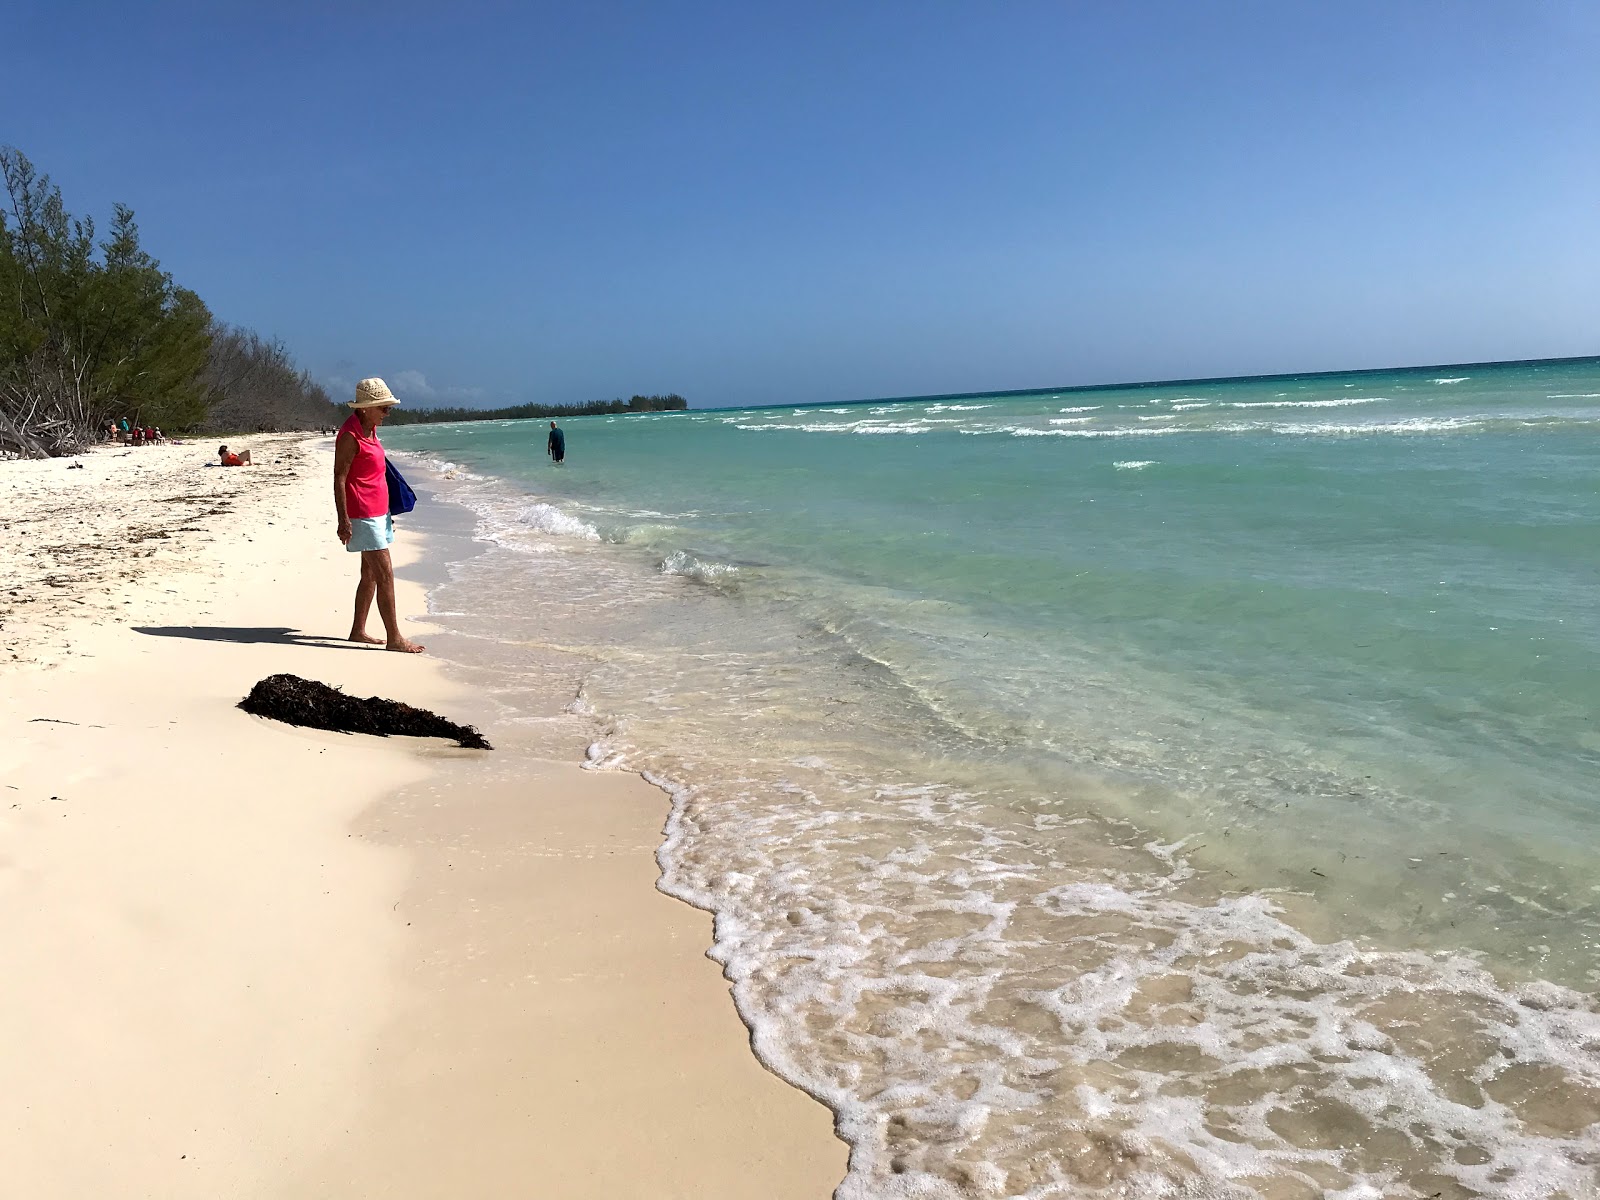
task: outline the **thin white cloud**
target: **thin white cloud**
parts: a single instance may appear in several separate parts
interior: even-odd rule
[[[423,372],[411,368],[395,373],[388,382],[395,395],[402,399],[411,398],[435,403],[448,402],[468,402],[480,399],[484,396],[484,388],[457,386],[439,387],[431,384]]]

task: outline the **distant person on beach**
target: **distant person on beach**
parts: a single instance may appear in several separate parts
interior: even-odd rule
[[[232,467],[244,465],[253,465],[250,451],[246,450],[239,452],[231,452],[226,445],[221,445],[218,452],[221,466]]]
[[[389,548],[393,541],[393,522],[390,515],[385,453],[376,432],[398,401],[381,378],[366,378],[357,385],[355,398],[348,406],[355,411],[338,430],[335,446],[333,491],[337,517],[337,535],[348,551],[361,553],[361,573],[356,595],[349,641],[383,645],[387,650],[419,654],[425,648],[402,637],[397,617],[392,563]],[[387,641],[368,635],[365,627],[375,597],[387,636]]]
[[[555,465],[562,465],[564,458],[564,434],[554,421],[550,421],[550,431],[547,441],[547,453],[553,460]]]

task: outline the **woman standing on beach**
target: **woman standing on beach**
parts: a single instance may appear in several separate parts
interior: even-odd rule
[[[389,548],[393,541],[393,522],[390,516],[385,453],[376,433],[392,407],[399,403],[381,378],[366,378],[357,385],[355,399],[348,406],[355,411],[340,428],[336,438],[334,468],[334,497],[338,521],[337,535],[348,551],[361,553],[361,576],[356,592],[350,641],[383,645],[389,650],[419,654],[425,647],[407,640],[400,632],[396,610],[393,572]],[[375,596],[387,636],[386,642],[366,634],[366,623]]]

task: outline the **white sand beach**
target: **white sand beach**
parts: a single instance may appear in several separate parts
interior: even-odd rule
[[[665,796],[635,777],[546,762],[518,780],[485,777],[473,753],[436,741],[358,737],[280,726],[234,707],[258,678],[285,671],[431,708],[460,721],[482,719],[441,662],[343,643],[356,568],[333,537],[326,444],[289,435],[245,440],[258,466],[217,469],[209,444],[101,450],[78,461],[0,462],[0,922],[8,933],[0,947],[0,1148],[9,1194],[33,1197],[826,1196],[843,1175],[845,1155],[824,1108],[767,1073],[752,1056],[717,966],[704,957],[710,919],[653,889]],[[412,638],[427,642],[421,587],[401,580],[400,609]],[[401,533],[398,565],[428,550]]]

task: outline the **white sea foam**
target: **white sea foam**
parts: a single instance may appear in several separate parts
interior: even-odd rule
[[[1178,426],[1155,425],[1138,428],[1084,429],[1042,429],[1025,426],[993,426],[958,430],[964,434],[978,434],[1003,433],[1021,437],[1051,437],[1092,438],[1146,436],[1195,432]]]
[[[1061,407],[1058,411],[1062,413],[1083,413],[1097,411],[1103,406],[1097,405],[1090,405],[1086,406]]]
[[[424,470],[446,480],[477,480],[482,478],[454,462],[439,456],[424,452],[394,451],[395,456],[404,462],[414,462]]]
[[[1307,433],[1318,435],[1377,434],[1426,434],[1478,428],[1485,424],[1481,420],[1465,417],[1452,418],[1412,418],[1396,421],[1348,424],[1319,423],[1310,425],[1282,424],[1272,426],[1276,432]]]
[[[940,425],[958,423],[956,419],[939,420],[935,419],[907,422],[876,421],[863,419],[859,421],[839,423],[809,422],[781,424],[736,424],[735,428],[752,431],[782,431],[869,434],[917,434],[935,431]]]
[[[533,505],[522,512],[519,519],[521,524],[543,533],[591,541],[600,541],[600,535],[595,526],[573,516],[550,504],[541,502]]]
[[[857,423],[837,423],[807,422],[781,425],[735,423],[735,428],[748,431],[788,431],[846,433],[854,432]]]
[[[1140,415],[1136,417],[1137,420],[1149,422],[1150,421],[1168,421],[1176,419],[1174,415],[1170,414],[1163,414],[1159,415]]]
[[[1366,423],[1263,421],[1236,421],[1200,426],[1153,423],[1141,426],[1088,429],[1043,428],[1013,425],[983,425],[960,428],[955,431],[964,435],[977,436],[1002,434],[1019,437],[1110,438],[1170,435],[1203,436],[1221,434],[1258,433],[1301,436],[1321,436],[1419,435],[1476,429],[1486,424],[1482,418],[1459,417],[1455,418],[1418,418]],[[1161,418],[1140,418],[1157,423]]]
[[[1471,1194],[1531,1197],[1593,1196],[1600,1126],[1569,1110],[1600,1080],[1600,1019],[1582,995],[1547,984],[1507,991],[1473,960],[1318,943],[1283,921],[1274,901],[1257,893],[1200,899],[1178,847],[1147,844],[1142,852],[1091,850],[1075,829],[1033,822],[1014,831],[984,822],[968,796],[935,787],[869,786],[829,805],[802,782],[781,781],[762,792],[692,788],[645,770],[673,799],[660,861],[662,890],[716,914],[714,947],[763,1063],[831,1106],[852,1153],[840,1200],[987,1197],[1260,1195],[1238,1181],[1271,1179],[1309,1194],[1348,1197],[1436,1195],[1441,1181]],[[633,770],[626,751],[600,746],[590,757]],[[1041,853],[1042,835],[1069,841]]]
[[[1309,422],[1305,423],[1278,421],[1234,422],[1214,425],[1198,432],[1223,433],[1267,433],[1306,436],[1342,436],[1396,434],[1406,435],[1439,433],[1478,428],[1485,423],[1480,419],[1460,417],[1456,418],[1412,418],[1395,421],[1362,423]]]
[[[730,564],[704,560],[686,551],[675,551],[661,562],[658,569],[664,575],[685,577],[704,582],[737,574],[738,568]]]
[[[1086,416],[1082,417],[1067,417],[1049,418],[1048,423],[1052,425],[1073,425],[1091,422],[1096,418]]]
[[[1141,470],[1157,464],[1154,460],[1129,460],[1113,462],[1114,468],[1120,470]]]
[[[1267,408],[1330,408],[1352,406],[1390,401],[1389,397],[1371,397],[1302,401],[1274,401],[1230,402],[1226,406],[1232,408],[1244,409]]]
[[[990,404],[963,404],[951,403],[949,404],[933,404],[926,407],[925,411],[929,413],[935,413],[947,411],[975,411],[994,407]]]
[[[1431,381],[1437,385],[1442,385],[1453,384],[1467,381],[1471,377],[1452,377],[1448,378],[1436,378]]]
[[[1564,399],[1571,398],[1581,398],[1585,399],[1594,398],[1600,398],[1600,393],[1582,393],[1580,394],[1549,394],[1546,398],[1560,398]]]
[[[1184,411],[1192,409],[1206,408],[1212,405],[1213,401],[1192,401],[1190,402],[1174,402],[1172,406],[1175,411]]]

